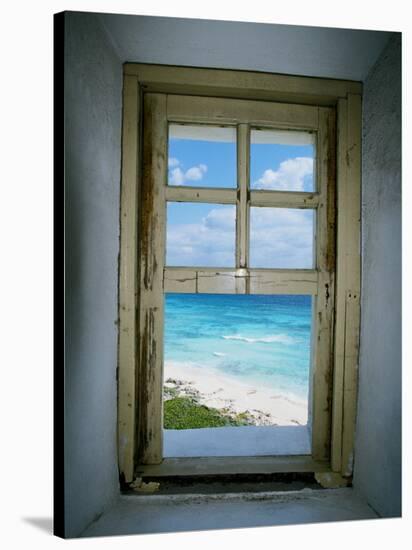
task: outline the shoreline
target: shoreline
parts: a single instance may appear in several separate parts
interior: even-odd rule
[[[237,414],[246,413],[253,424],[259,426],[271,425],[286,426],[306,425],[308,418],[308,407],[306,401],[292,398],[279,393],[274,389],[263,387],[258,384],[242,382],[232,376],[220,373],[212,369],[203,369],[198,367],[166,360],[164,367],[164,373],[165,387],[181,396],[192,397],[197,402],[208,407],[226,411],[230,414]]]

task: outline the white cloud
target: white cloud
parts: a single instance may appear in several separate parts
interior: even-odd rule
[[[261,208],[252,208],[251,215],[250,255],[251,265],[255,267],[300,268],[312,268],[313,256],[313,211],[301,209]]]
[[[185,174],[185,178],[186,180],[197,181],[202,179],[204,174],[207,172],[207,166],[203,164],[199,164],[198,166],[195,166],[188,169]]]
[[[173,168],[179,165],[180,163],[180,162],[177,158],[171,157],[168,160],[168,166],[169,168]]]
[[[169,185],[183,185],[184,183],[185,177],[184,179],[184,174],[181,169],[178,167],[176,168],[175,168],[170,171],[168,181]]]
[[[251,214],[250,254],[253,267],[302,268],[312,268],[313,224],[313,212],[309,210],[270,208],[253,208]],[[167,243],[167,264],[172,265],[184,265],[223,267],[233,267],[235,258],[235,206],[230,206],[213,207],[198,223],[179,223],[168,226]]]
[[[169,158],[169,168],[171,168],[169,175],[168,181],[169,185],[175,185],[180,186],[184,184],[189,181],[200,181],[203,177],[207,171],[207,166],[204,164],[200,164],[196,166],[190,167],[187,171],[183,171],[180,167],[180,161],[175,158]]]
[[[293,159],[289,159],[281,162],[278,170],[266,169],[258,180],[252,183],[252,187],[256,189],[288,190],[299,191],[304,191],[304,178],[313,174],[313,159],[309,157],[297,157]]]
[[[168,226],[167,239],[167,265],[183,265],[229,267],[234,265],[235,253],[235,206],[221,206],[210,210],[198,223],[179,223]]]
[[[236,211],[235,206],[231,207],[225,207],[217,209],[212,209],[202,221],[202,222],[206,228],[213,229],[231,230],[235,227]]]

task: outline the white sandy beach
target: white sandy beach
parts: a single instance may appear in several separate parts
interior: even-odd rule
[[[247,412],[256,419],[256,425],[277,425],[281,426],[306,425],[308,414],[306,402],[279,394],[274,390],[256,385],[242,383],[232,376],[224,375],[214,370],[204,369],[188,364],[166,361],[164,369],[165,387],[177,387],[182,389],[182,393],[190,395],[191,390],[196,390],[200,393],[197,396],[199,403],[218,409],[228,409],[233,412],[238,413]]]

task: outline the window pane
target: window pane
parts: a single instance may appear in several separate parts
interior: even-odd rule
[[[311,295],[231,295],[165,294],[165,328],[164,399],[169,402],[165,409],[165,429],[180,429],[250,425],[254,426],[273,425],[285,426],[306,425],[307,421],[311,340]],[[206,406],[209,410],[198,408],[202,405]],[[252,449],[252,455],[260,449]]]
[[[252,207],[250,215],[250,266],[256,268],[293,268],[310,269],[314,267],[314,226],[315,214],[313,209],[297,209],[261,207]]]
[[[233,188],[237,187],[236,174],[236,130],[232,127],[198,126],[171,124],[169,130],[168,185],[224,188]]]
[[[235,267],[235,206],[200,203],[187,203],[167,202],[167,227],[166,266]]]
[[[315,190],[314,172],[315,166],[315,142],[313,133],[278,130],[251,130],[251,170],[250,187],[254,189],[311,192]]]

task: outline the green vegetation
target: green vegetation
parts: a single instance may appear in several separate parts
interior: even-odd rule
[[[193,398],[187,397],[174,397],[164,402],[164,429],[187,429],[213,427],[233,426],[250,425],[247,413],[241,413],[237,415],[230,415],[225,411],[220,411],[217,409],[198,404]]]
[[[179,393],[178,389],[175,387],[164,386],[164,394],[168,399],[178,397]]]

